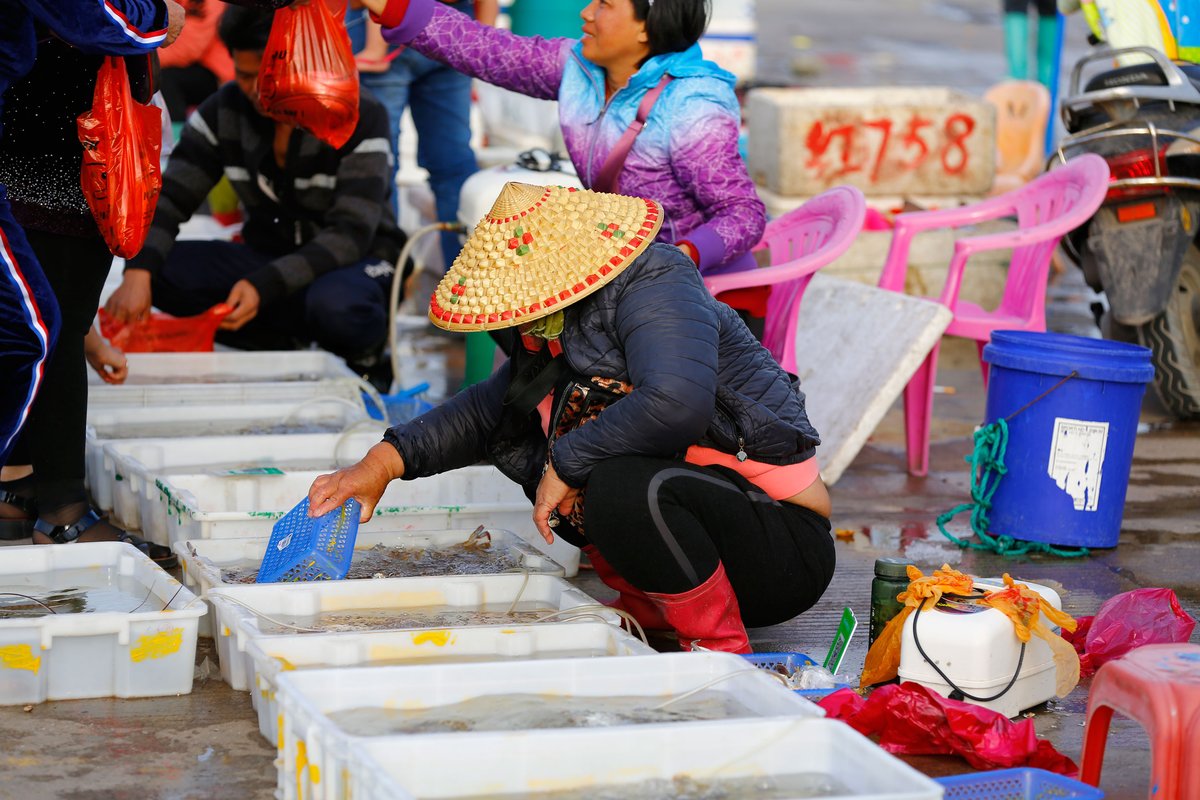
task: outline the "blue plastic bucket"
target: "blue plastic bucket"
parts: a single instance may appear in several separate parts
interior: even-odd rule
[[[989,423],[1003,417],[1008,419],[1007,471],[995,492],[990,517],[991,535],[1076,547],[1115,547],[1118,542],[1142,397],[1154,373],[1149,350],[1136,345],[1051,333],[996,331],[982,356],[990,365],[986,418]]]

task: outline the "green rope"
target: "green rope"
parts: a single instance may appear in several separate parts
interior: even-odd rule
[[[971,465],[972,475],[971,493],[972,502],[959,505],[939,516],[936,521],[940,532],[959,547],[990,551],[1005,556],[1020,556],[1032,552],[1042,552],[1069,558],[1089,555],[1088,548],[1070,549],[1057,548],[1046,543],[1020,540],[1007,535],[991,536],[988,532],[990,525],[989,515],[992,508],[992,498],[1007,470],[1004,460],[1007,450],[1009,435],[1007,419],[1002,418],[981,428],[974,435],[974,452],[964,460]],[[971,510],[971,528],[980,541],[976,542],[954,536],[945,527],[956,515]]]

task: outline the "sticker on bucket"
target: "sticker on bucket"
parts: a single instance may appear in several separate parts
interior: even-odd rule
[[[1048,474],[1056,482],[1057,486],[1072,497],[1075,511],[1097,511],[1103,464],[1108,439],[1109,423],[1088,421],[1057,417],[1055,421],[1048,466]]]

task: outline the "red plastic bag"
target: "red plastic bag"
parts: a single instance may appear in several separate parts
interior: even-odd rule
[[[975,705],[948,699],[916,683],[907,682],[899,685],[891,684],[875,689],[863,703],[851,689],[843,689],[828,696],[819,703],[830,718],[841,719],[864,735],[877,737],[882,748],[890,753],[917,755],[959,755],[979,770],[1034,766],[1073,778],[1079,770],[1073,761],[1056,750],[1048,741],[1037,738],[1032,718],[1015,723],[997,712]]]
[[[111,318],[102,307],[98,311],[100,332],[111,344],[127,353],[172,352],[212,352],[216,332],[221,322],[233,310],[229,305],[219,304],[200,315],[181,318],[157,312],[152,313],[146,321],[135,323],[124,323]]]
[[[345,8],[335,17],[323,0],[299,0],[294,4],[275,13],[258,80],[259,99],[264,112],[274,119],[302,127],[327,144],[339,148],[347,142],[358,124],[359,104],[359,82],[348,33],[340,20]]]
[[[129,259],[140,251],[152,221],[161,186],[160,159],[162,136],[162,116],[158,106],[138,104],[132,97],[124,58],[108,56],[99,70],[92,109],[77,118],[78,135],[84,149],[81,176],[82,191],[106,244],[114,255]]]
[[[1148,644],[1188,642],[1196,623],[1181,607],[1174,591],[1163,588],[1143,588],[1113,596],[1104,603],[1094,617],[1080,618],[1080,627],[1069,640],[1080,654],[1081,674],[1091,675],[1104,663],[1119,657],[1132,650]]]

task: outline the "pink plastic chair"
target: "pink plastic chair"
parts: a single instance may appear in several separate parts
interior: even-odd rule
[[[835,260],[847,250],[862,229],[866,208],[864,195],[857,188],[838,186],[818,195],[797,208],[768,223],[762,240],[753,250],[769,249],[771,266],[741,272],[704,276],[705,284],[715,297],[722,292],[750,287],[772,285],[765,319],[764,344],[785,370],[796,374],[795,337],[799,305],[804,291],[815,271]]]
[[[1051,257],[1061,236],[1082,224],[1093,215],[1106,195],[1109,176],[1108,165],[1098,156],[1087,153],[1007,194],[959,208],[897,215],[892,242],[879,282],[879,287],[904,293],[910,245],[916,232],[958,227],[1015,215],[1019,227],[1013,231],[957,239],[944,287],[937,299],[954,313],[946,334],[976,340],[985,387],[988,373],[982,361],[982,350],[994,330],[1045,331],[1045,296]],[[905,388],[905,422],[909,473],[920,476],[928,474],[929,434],[939,346],[935,346]],[[968,258],[980,252],[1004,249],[1013,251],[1003,296],[997,309],[989,311],[958,297]]]
[[[1200,745],[1195,737],[1200,733],[1200,644],[1159,644],[1142,646],[1115,660],[1103,664],[1095,676],[1089,691],[1080,769],[1080,780],[1093,786],[1099,786],[1110,723],[1114,712],[1139,723],[1149,736],[1151,744],[1151,768],[1149,797],[1153,800],[1193,800],[1200,797]]]

